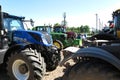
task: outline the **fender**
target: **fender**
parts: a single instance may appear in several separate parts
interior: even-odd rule
[[[26,48],[32,45],[33,44],[29,44],[24,46],[20,44],[15,44],[17,45],[14,45],[7,49],[5,53],[2,55],[2,60],[0,62],[3,63],[7,60],[7,57],[11,55],[11,53],[15,52],[13,51],[18,51]]]
[[[106,61],[114,66],[120,70],[120,60],[113,55],[111,53],[100,48],[94,47],[87,47],[89,48],[85,48],[79,49],[74,52],[71,50],[73,49],[69,50],[65,50],[68,52],[73,53],[72,55],[66,58],[61,61],[60,66],[61,66],[67,61],[74,58],[79,57],[93,57],[101,59]]]

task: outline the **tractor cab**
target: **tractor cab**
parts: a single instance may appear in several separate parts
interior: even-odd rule
[[[0,38],[1,36],[0,41],[0,48],[5,48],[11,45],[13,41],[13,35],[14,31],[22,30],[25,31],[24,24],[23,24],[25,17],[20,17],[12,15],[9,14],[4,12],[0,12],[1,19],[0,20],[1,24],[0,29]]]
[[[54,26],[54,32],[63,33],[65,33],[67,35],[67,39],[75,39],[76,37],[76,33],[71,31],[67,32],[66,29],[66,27],[62,26]]]
[[[35,26],[37,27],[33,27],[32,30],[39,31],[44,31],[50,33],[52,31],[52,27],[50,26]]]
[[[21,21],[25,18],[23,17],[19,17],[11,15],[9,15],[9,14],[4,12],[0,12],[0,23],[1,21],[0,26],[0,48],[4,48],[8,47],[8,46],[12,39],[12,31],[15,30],[24,30],[23,22]]]
[[[66,32],[66,29],[62,26],[54,26],[54,32],[62,32],[62,33]]]
[[[23,21],[25,17],[19,17],[11,15],[10,15],[7,13],[3,13],[4,17],[3,15],[3,25],[4,27],[2,28],[9,30],[7,31],[20,30],[25,30],[23,25]]]

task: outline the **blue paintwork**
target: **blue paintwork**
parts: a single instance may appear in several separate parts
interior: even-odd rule
[[[43,43],[43,41],[39,42],[41,41],[38,41],[32,36],[29,34],[32,33],[38,35],[38,37],[42,38],[42,35],[44,38],[44,34],[43,34],[40,32],[28,30],[29,31],[23,30],[17,30],[12,32],[14,33],[13,36],[13,40],[18,44],[22,44],[24,46],[30,44],[38,44],[44,46],[51,46],[52,44],[53,43],[49,44]]]

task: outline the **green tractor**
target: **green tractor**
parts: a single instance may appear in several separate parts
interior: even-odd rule
[[[114,12],[113,13],[113,21],[114,25],[113,30],[114,30],[113,34],[108,33],[104,33],[98,34],[92,37],[90,41],[92,43],[96,43],[95,47],[94,45],[93,47],[92,45],[86,48],[79,49],[74,47],[72,48],[67,47],[69,48],[64,49],[64,53],[73,53],[73,54],[66,58],[61,62],[61,66],[64,65],[66,65],[67,61],[71,59],[76,62],[73,65],[69,65],[69,68],[67,63],[67,68],[64,75],[63,74],[62,80],[120,80],[120,9],[119,9]],[[94,39],[95,38],[97,39]]]
[[[82,46],[82,39],[78,39],[76,38],[76,34],[73,32],[66,32],[66,29],[64,27],[60,26],[54,26],[53,28],[50,26],[37,26],[35,27],[31,30],[41,31],[45,31],[49,32],[52,36],[53,40],[53,44],[60,50],[62,50],[62,49],[67,47],[70,46],[80,46],[78,47]]]

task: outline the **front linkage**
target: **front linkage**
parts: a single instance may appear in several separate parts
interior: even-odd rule
[[[39,49],[37,49],[41,54],[44,58],[45,59],[46,67],[47,71],[50,71],[55,70],[59,63],[61,59],[60,52],[55,46],[51,46],[49,47],[37,45],[38,46],[40,47],[36,47]]]

